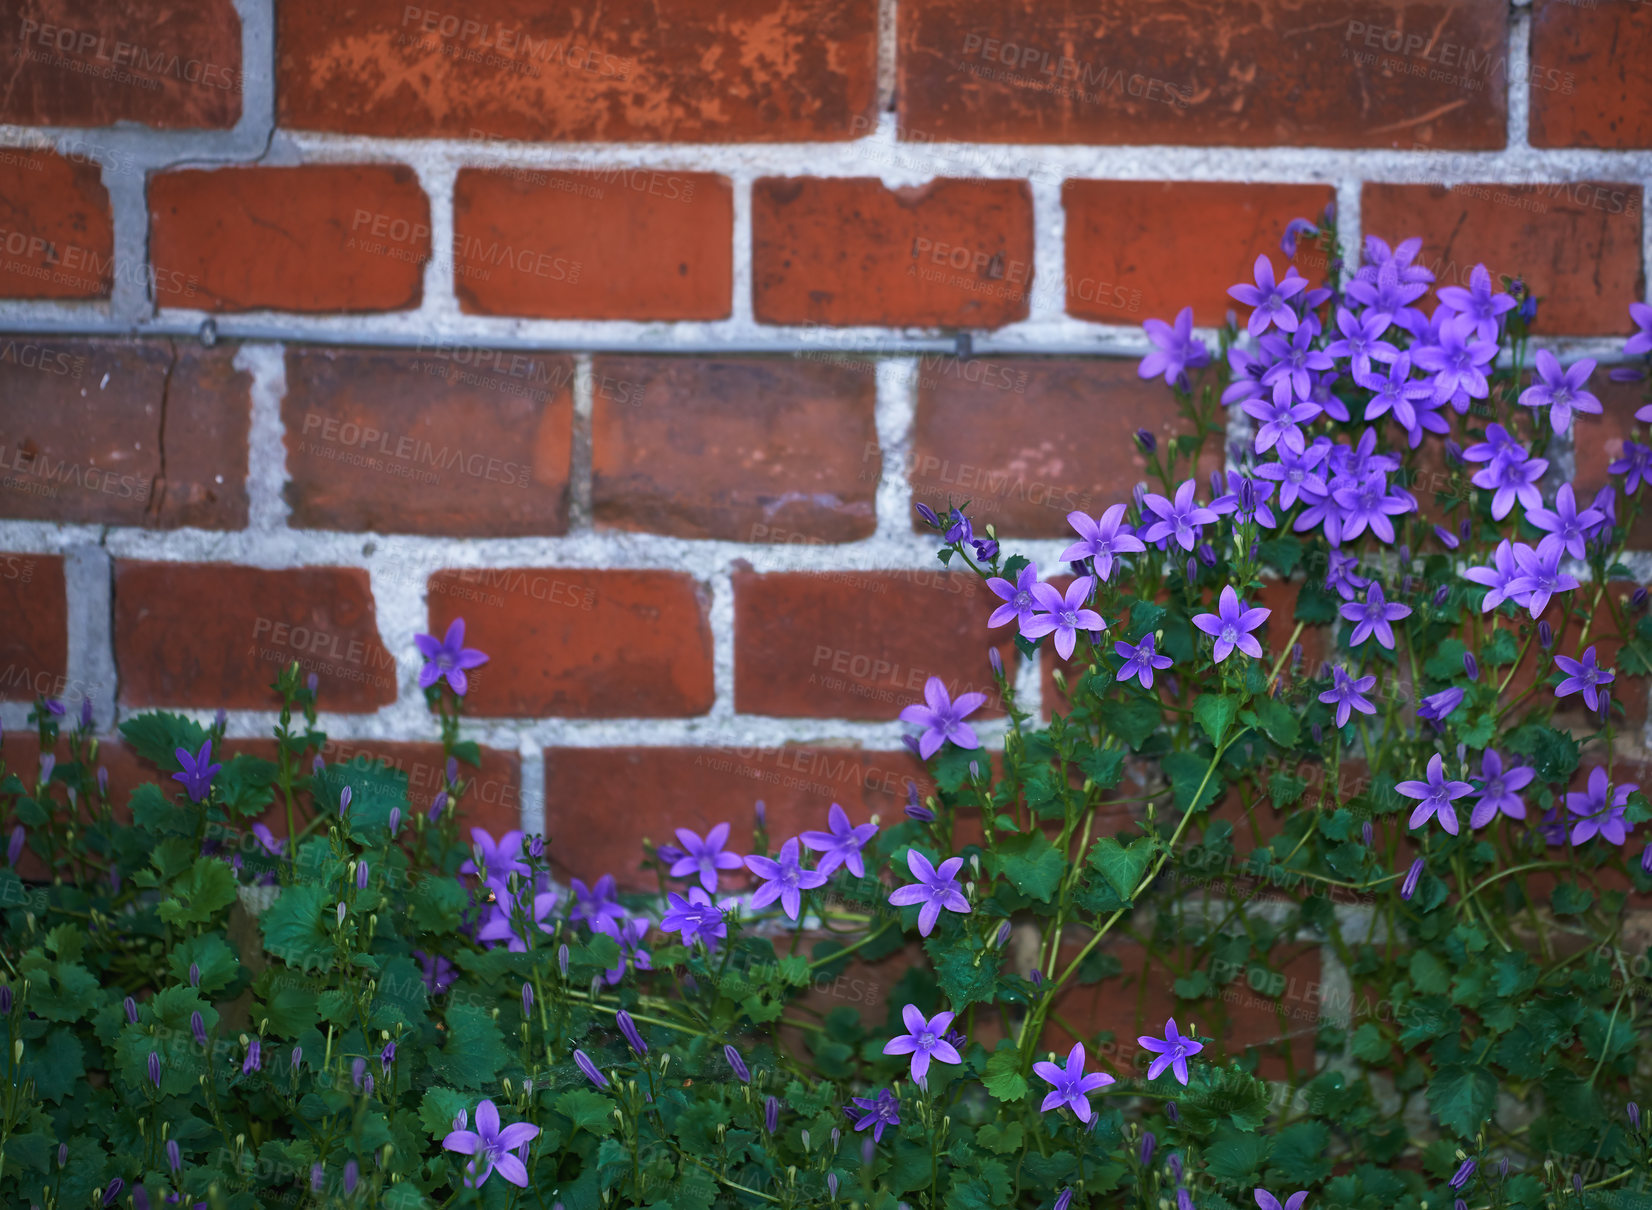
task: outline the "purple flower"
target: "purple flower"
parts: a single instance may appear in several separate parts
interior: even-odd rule
[[[1143,359],[1138,368],[1139,378],[1148,379],[1162,375],[1167,385],[1174,386],[1187,369],[1203,367],[1210,362],[1209,350],[1202,340],[1192,335],[1193,315],[1192,307],[1183,307],[1172,326],[1157,319],[1144,320],[1143,328],[1156,348]]]
[[[1557,491],[1554,510],[1528,507],[1525,516],[1533,525],[1555,535],[1564,545],[1573,558],[1581,559],[1585,557],[1585,541],[1593,529],[1607,519],[1605,514],[1596,508],[1586,507],[1580,511],[1577,507],[1572,484],[1564,484]]]
[[[532,893],[531,888],[523,884],[517,891],[514,897],[506,890],[497,893],[488,918],[476,932],[476,939],[487,942],[505,941],[509,952],[526,952],[528,948],[524,925],[537,926],[540,932],[548,934],[553,930],[545,921],[556,904],[557,896],[554,891]]]
[[[1021,634],[1028,639],[1037,639],[1054,632],[1054,647],[1063,659],[1070,658],[1075,648],[1079,629],[1096,633],[1106,628],[1106,623],[1098,613],[1084,606],[1094,581],[1090,576],[1081,576],[1073,580],[1064,595],[1052,585],[1041,583],[1034,586],[1033,591],[1039,606],[1049,612],[1037,614],[1022,623]]]
[[[604,971],[605,982],[611,986],[617,984],[623,976],[628,965],[635,970],[644,971],[652,969],[651,956],[642,946],[649,929],[649,921],[644,917],[616,920],[600,916],[591,926],[593,933],[601,933],[611,937],[619,944],[620,954],[616,967]]]
[[[607,1077],[581,1049],[576,1048],[572,1054],[576,1065],[592,1084],[599,1089],[605,1090],[609,1087],[610,1083]],[[479,1106],[478,1111],[478,1124],[481,1124],[481,1110]]]
[[[1512,765],[1505,769],[1501,755],[1491,748],[1482,753],[1480,779],[1483,783],[1473,807],[1469,822],[1471,828],[1477,829],[1489,822],[1499,813],[1515,819],[1524,819],[1527,815],[1525,805],[1518,792],[1535,779],[1535,769],[1526,766]]]
[[[948,527],[944,534],[945,541],[951,544],[960,544],[973,540],[973,530],[972,523],[958,507],[952,507],[948,519]]]
[[[1376,678],[1373,674],[1355,679],[1340,666],[1332,666],[1333,687],[1319,695],[1319,702],[1336,705],[1336,725],[1340,728],[1348,723],[1352,710],[1365,714],[1375,714],[1375,706],[1363,695],[1374,687]]]
[[[751,1083],[751,1073],[739,1052],[733,1045],[725,1044],[723,1051],[726,1061],[737,1078],[743,1083]]]
[[[1598,687],[1612,682],[1616,676],[1611,670],[1599,668],[1596,661],[1596,648],[1592,645],[1584,651],[1581,660],[1575,660],[1563,655],[1555,655],[1554,660],[1557,667],[1565,676],[1556,688],[1555,697],[1562,698],[1581,691],[1588,708],[1593,711],[1599,709],[1600,692]]]
[[[703,887],[709,892],[717,889],[721,871],[743,868],[742,857],[724,848],[731,826],[725,820],[708,830],[703,839],[696,833],[686,828],[678,828],[674,831],[685,854],[673,863],[668,873],[674,877],[692,877],[697,874]]]
[[[1157,1078],[1167,1067],[1171,1069],[1177,1081],[1186,1087],[1189,1081],[1187,1059],[1203,1050],[1203,1045],[1190,1035],[1181,1035],[1173,1017],[1167,1020],[1163,1039],[1149,1035],[1138,1037],[1138,1044],[1157,1055],[1149,1066],[1147,1077],[1149,1081]]]
[[[616,1014],[616,1024],[626,1039],[628,1045],[639,1058],[647,1055],[648,1047],[630,1014],[621,1008]]]
[[[1476,322],[1468,316],[1455,315],[1441,323],[1438,342],[1414,346],[1413,359],[1419,368],[1434,373],[1435,399],[1451,402],[1459,412],[1466,411],[1468,399],[1485,399],[1489,392],[1485,371],[1496,356],[1498,347],[1493,341],[1478,339]]]
[[[1484,264],[1477,264],[1471,274],[1469,288],[1454,285],[1439,287],[1435,294],[1442,303],[1474,321],[1477,335],[1481,340],[1496,342],[1498,334],[1501,316],[1517,306],[1516,300],[1507,293],[1493,291],[1490,275]]]
[[[1262,385],[1273,387],[1273,397],[1276,404],[1287,404],[1294,398],[1306,401],[1312,393],[1316,375],[1334,368],[1334,361],[1327,352],[1313,348],[1311,343],[1317,334],[1317,322],[1301,324],[1290,338],[1280,334],[1268,334],[1259,340],[1260,347],[1274,362],[1261,378]]]
[[[1189,478],[1178,487],[1174,500],[1154,493],[1146,493],[1143,498],[1145,509],[1151,510],[1159,519],[1150,523],[1140,535],[1149,542],[1173,539],[1185,551],[1192,551],[1197,539],[1199,526],[1218,522],[1218,514],[1196,503],[1194,496],[1196,484]]]
[[[1285,331],[1296,332],[1300,320],[1288,301],[1307,287],[1308,281],[1296,273],[1294,266],[1288,268],[1286,279],[1277,284],[1270,258],[1259,254],[1253,268],[1255,284],[1239,283],[1230,288],[1228,292],[1236,301],[1254,308],[1247,325],[1250,336],[1260,337],[1271,324]]]
[[[172,775],[172,779],[183,784],[189,798],[196,803],[204,802],[209,796],[214,775],[222,769],[222,764],[211,763],[212,740],[205,740],[198,753],[193,756],[183,747],[175,749],[175,757],[182,768]],[[49,771],[42,780],[50,776]]]
[[[190,1023],[192,1037],[197,1045],[203,1047],[207,1046],[208,1041],[203,1014],[198,1010],[191,1012]],[[136,1023],[135,1010],[128,1014],[134,1024]]]
[[[429,993],[433,996],[441,995],[452,986],[457,976],[456,967],[447,959],[439,955],[434,955],[419,951],[413,951],[413,956],[420,961],[422,969],[422,978]]]
[[[1633,441],[1624,441],[1622,451],[1623,456],[1607,465],[1610,474],[1625,474],[1625,494],[1634,494],[1643,481],[1652,481],[1652,446],[1642,445]]]
[[[1260,398],[1246,400],[1241,406],[1243,411],[1261,423],[1255,436],[1254,449],[1259,454],[1276,447],[1294,453],[1302,453],[1307,442],[1299,426],[1319,415],[1322,409],[1316,404],[1309,402],[1281,402],[1276,395],[1272,401]]]
[[[1465,1159],[1448,1182],[1452,1188],[1462,1190],[1477,1169],[1477,1163],[1472,1159]]]
[[[1272,611],[1265,608],[1245,608],[1231,585],[1223,587],[1219,600],[1217,613],[1198,614],[1193,618],[1194,626],[1215,637],[1214,662],[1221,663],[1235,648],[1252,657],[1257,659],[1263,654],[1260,644],[1250,632],[1263,624]]]
[[[248,1049],[243,1063],[242,1074],[261,1070],[262,1063],[261,1040],[253,1037],[248,1043]]]
[[[574,902],[570,912],[570,918],[595,929],[601,920],[623,920],[626,914],[625,909],[618,903],[616,882],[611,874],[605,874],[597,880],[593,888],[589,888],[581,879],[575,878],[571,880]]]
[[[1514,561],[1519,573],[1509,584],[1510,596],[1529,609],[1531,617],[1535,618],[1545,611],[1552,596],[1556,593],[1574,590],[1580,585],[1574,576],[1560,571],[1560,562],[1565,548],[1554,534],[1544,536],[1535,550],[1523,544],[1514,546]]]
[[[1637,326],[1638,330],[1628,338],[1623,348],[1624,353],[1634,356],[1652,352],[1652,305],[1639,302],[1631,302],[1628,307],[1631,319]],[[1642,417],[1637,414],[1637,419],[1647,419]]]
[[[181,1171],[182,1164],[181,1149],[176,1139],[168,1139],[166,1146],[166,1153],[169,1170],[175,1174]]]
[[[853,1097],[853,1105],[861,1112],[861,1116],[852,1124],[857,1133],[871,1127],[874,1142],[881,1142],[882,1133],[887,1127],[900,1125],[899,1102],[888,1087],[879,1090],[875,1098]],[[846,1113],[851,1117],[855,1117],[855,1109],[846,1107]]]
[[[910,1077],[921,1087],[927,1087],[926,1079],[931,1060],[948,1064],[960,1064],[963,1058],[953,1044],[946,1039],[946,1034],[955,1016],[953,1012],[945,1011],[928,1020],[914,1004],[907,1004],[902,1011],[903,1020],[908,1032],[889,1041],[882,1050],[885,1055],[911,1055]]]
[[[1466,568],[1463,576],[1473,582],[1487,587],[1488,591],[1481,604],[1482,612],[1489,612],[1506,600],[1515,599],[1518,604],[1518,594],[1514,589],[1515,584],[1522,576],[1515,562],[1512,545],[1508,539],[1503,539],[1493,553],[1493,565],[1489,567],[1477,566]]]
[[[1571,831],[1571,843],[1578,845],[1597,835],[1612,845],[1623,847],[1634,825],[1625,820],[1625,810],[1629,798],[1638,787],[1633,784],[1625,784],[1610,788],[1610,802],[1608,798],[1609,787],[1605,768],[1597,766],[1590,774],[1585,793],[1570,792],[1566,794],[1565,805],[1570,812],[1581,817]]]
[[[1473,786],[1467,782],[1445,779],[1443,771],[1443,760],[1437,752],[1428,760],[1426,781],[1410,780],[1399,782],[1395,790],[1407,797],[1420,800],[1409,818],[1408,827],[1414,829],[1425,823],[1432,817],[1437,817],[1444,830],[1452,835],[1458,835],[1459,827],[1454,800],[1472,792]]]
[[[1260,1210],[1300,1210],[1308,1196],[1308,1191],[1300,1191],[1289,1196],[1283,1204],[1270,1192],[1258,1186],[1253,1192],[1254,1198]]]
[[[464,1155],[474,1156],[482,1167],[475,1184],[480,1187],[495,1170],[507,1181],[524,1189],[528,1184],[528,1172],[523,1162],[514,1152],[538,1136],[540,1129],[530,1123],[518,1122],[501,1128],[501,1118],[492,1100],[482,1100],[477,1107],[475,1116],[476,1130],[455,1129],[443,1139],[443,1148]],[[575,1051],[576,1062],[583,1058],[582,1070],[591,1062],[579,1051]]]
[[[1351,370],[1356,381],[1361,383],[1364,376],[1371,374],[1372,359],[1386,363],[1393,363],[1403,355],[1398,348],[1382,338],[1389,325],[1380,314],[1357,318],[1347,307],[1337,307],[1336,321],[1341,337],[1328,345],[1324,351],[1332,358],[1351,359]],[[1407,373],[1409,373],[1409,361],[1407,357]]]
[[[1516,447],[1515,451],[1492,459],[1489,465],[1476,472],[1472,479],[1475,486],[1494,491],[1492,510],[1494,518],[1500,520],[1506,517],[1517,499],[1526,510],[1542,508],[1542,498],[1537,482],[1548,469],[1549,464],[1547,459],[1525,457],[1523,448]]]
[[[1385,543],[1395,542],[1395,532],[1389,517],[1412,511],[1416,504],[1406,496],[1389,492],[1385,471],[1374,469],[1345,485],[1334,487],[1330,496],[1342,514],[1338,527],[1338,540],[1351,540],[1358,537],[1368,527]]]
[[[696,940],[703,940],[709,948],[715,948],[716,941],[726,937],[727,929],[722,910],[711,899],[705,890],[699,887],[690,887],[686,899],[673,892],[668,893],[668,907],[661,921],[662,929],[669,932],[680,932],[684,946],[692,946]]]
[[[1424,697],[1417,713],[1420,718],[1438,723],[1443,722],[1456,708],[1462,701],[1465,695],[1462,689],[1453,687]]]
[[[956,876],[963,865],[962,857],[950,857],[935,867],[925,855],[916,849],[908,849],[907,868],[918,882],[898,888],[891,893],[888,902],[895,907],[922,904],[919,915],[920,935],[929,936],[943,908],[959,914],[969,914],[972,909],[962,892]]]
[[[147,1073],[151,1082],[157,1089],[161,1087],[162,1070],[158,1052],[152,1050],[149,1054],[147,1060]]]
[[[427,661],[420,672],[419,683],[421,689],[428,689],[444,677],[456,695],[464,696],[468,688],[467,670],[487,662],[489,657],[479,650],[464,647],[465,621],[456,617],[449,627],[443,640],[439,641],[429,634],[418,634],[414,636],[415,645]]]
[[[826,885],[827,875],[817,870],[806,870],[801,866],[799,840],[795,836],[783,843],[777,860],[755,855],[745,857],[745,866],[765,881],[751,896],[751,906],[761,909],[779,900],[786,915],[796,922],[801,911],[801,891]]]
[[[1409,867],[1402,884],[1400,892],[1402,900],[1409,901],[1413,896],[1425,867],[1424,859],[1418,856]]]
[[[899,716],[903,721],[925,728],[918,741],[920,758],[927,760],[947,741],[962,749],[976,749],[981,745],[973,729],[962,720],[986,703],[986,695],[974,692],[961,694],[956,700],[951,698],[944,683],[939,677],[932,676],[927,679],[924,693],[926,705],[913,704],[903,708]]]
[[[1070,545],[1062,552],[1060,558],[1066,562],[1076,562],[1086,558],[1093,559],[1096,573],[1104,581],[1110,579],[1116,557],[1125,553],[1139,553],[1145,551],[1145,545],[1124,523],[1126,509],[1124,504],[1113,504],[1107,508],[1099,519],[1093,519],[1081,510],[1068,513],[1067,520],[1072,529],[1079,535],[1080,541]]]
[[[496,844],[490,834],[483,828],[472,828],[471,836],[473,844],[472,856],[459,866],[460,873],[479,874],[485,883],[493,887],[502,894],[508,891],[510,875],[514,873],[524,878],[530,876],[531,868],[521,857],[523,834],[516,829],[505,833]]]
[[[1156,653],[1154,633],[1148,632],[1142,639],[1139,645],[1132,647],[1126,641],[1115,642],[1115,653],[1125,660],[1117,675],[1122,682],[1138,677],[1143,688],[1152,689],[1155,670],[1170,668],[1174,664],[1170,657]]]
[[[1342,605],[1339,610],[1343,618],[1356,624],[1349,640],[1350,646],[1357,647],[1374,634],[1380,646],[1394,651],[1395,643],[1391,623],[1411,615],[1413,609],[1405,604],[1386,602],[1380,583],[1373,582],[1368,589],[1365,604],[1351,603]]]
[[[840,804],[834,802],[830,805],[828,817],[828,831],[806,831],[799,837],[806,848],[823,854],[816,867],[822,876],[829,875],[841,863],[857,878],[866,876],[861,850],[877,831],[877,826],[870,823],[856,826],[852,825],[847,814]]]
[[[1023,625],[1032,618],[1035,605],[1033,591],[1038,583],[1038,572],[1036,564],[1030,563],[1022,568],[1013,584],[1003,577],[991,577],[986,582],[988,588],[1004,602],[993,611],[988,620],[989,628],[1001,626],[1013,620]]]
[[[1550,407],[1549,418],[1553,431],[1558,435],[1569,427],[1573,411],[1591,414],[1601,414],[1601,401],[1584,387],[1596,364],[1594,359],[1584,357],[1563,371],[1558,360],[1548,349],[1539,349],[1535,357],[1535,368],[1539,381],[1526,388],[1519,397],[1520,404],[1533,408]]]
[[[1084,1074],[1085,1050],[1082,1042],[1074,1044],[1069,1054],[1065,1068],[1053,1062],[1043,1061],[1033,1064],[1033,1071],[1053,1086],[1041,1104],[1040,1111],[1045,1112],[1063,1107],[1070,1108],[1081,1122],[1089,1122],[1093,1116],[1088,1094],[1115,1082],[1113,1076],[1103,1073]]]

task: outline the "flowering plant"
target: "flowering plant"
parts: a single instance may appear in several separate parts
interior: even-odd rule
[[[1652,626],[1626,556],[1652,448],[1629,439],[1599,492],[1579,494],[1564,476],[1580,418],[1602,413],[1590,362],[1528,352],[1538,300],[1517,280],[1431,287],[1416,241],[1367,240],[1361,264],[1344,274],[1332,215],[1291,223],[1284,252],[1313,237],[1331,269],[1318,286],[1261,256],[1213,355],[1185,309],[1172,325],[1150,320],[1142,377],[1163,377],[1187,425],[1172,441],[1136,437],[1152,480],[1095,516],[1075,512],[1056,578],[975,528],[966,502],[924,516],[947,566],[981,577],[998,602],[982,631],[1051,666],[1048,718],[1024,708],[1021,673],[991,647],[992,695],[930,682],[900,714],[931,777],[896,819],[858,818],[834,802],[807,829],[772,844],[760,803],[749,846],[725,822],[638,849],[654,891],[591,869],[561,886],[550,873],[555,838],[465,828],[460,817],[478,749],[460,735],[467,672],[488,658],[454,629],[419,639],[425,694],[441,726],[447,780],[428,813],[411,809],[405,776],[383,764],[323,762],[314,685],[285,670],[273,760],[226,746],[224,726],[156,712],[123,723],[125,742],[163,775],[114,803],[88,715],[67,726],[59,702],[36,703],[40,767],[0,771],[4,823],[0,1191],[9,1205],[649,1206],[1199,1207],[1652,1206],[1652,1132],[1637,1106],[1647,1095],[1649,808],[1637,782]],[[879,1012],[822,1003],[814,990],[856,967],[896,972]],[[1652,309],[1635,306],[1627,355],[1652,356]]]

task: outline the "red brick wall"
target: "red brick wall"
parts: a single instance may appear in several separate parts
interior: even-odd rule
[[[936,566],[912,506],[970,499],[978,519],[1054,564],[1069,511],[1123,499],[1143,470],[1130,433],[1179,431],[1167,393],[1135,375],[1141,320],[1191,305],[1201,326],[1223,321],[1227,288],[1294,218],[1339,203],[1346,237],[1420,235],[1440,277],[1464,280],[1477,261],[1534,283],[1542,338],[1610,355],[1646,289],[1644,197],[1652,177],[1652,4],[1618,1],[1268,0],[1240,7],[1174,0],[685,0],[667,5],[615,0],[586,28],[560,6],[513,0],[410,6],[398,0],[268,0],[257,61],[230,2],[25,0],[0,29],[0,221],[0,719],[15,731],[34,691],[93,694],[103,723],[145,707],[234,711],[233,736],[263,732],[274,670],[292,658],[317,671],[334,733],[379,743],[429,740],[411,635],[462,615],[493,661],[474,675],[471,702],[524,820],[560,831],[570,872],[634,874],[635,836],[748,816],[758,796],[781,818],[816,818],[835,797],[857,813],[896,811],[914,764],[892,719],[932,672],[973,688],[989,683],[983,590]],[[1576,477],[1593,488],[1631,421],[1633,398],[1606,392],[1607,415],[1579,422]],[[948,355],[959,332],[983,355]]]

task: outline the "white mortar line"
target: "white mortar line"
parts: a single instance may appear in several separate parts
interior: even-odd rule
[[[287,479],[286,448],[281,410],[286,391],[286,371],[285,350],[282,346],[245,344],[237,350],[233,365],[251,375],[248,465],[248,527],[250,531],[287,532],[291,508],[282,492]]]
[[[90,697],[99,726],[108,728],[116,712],[117,673],[113,658],[111,609],[112,605],[111,563],[107,552],[101,545],[89,542],[73,546],[65,552],[64,570],[67,605],[68,661],[65,705],[72,719],[82,696]],[[26,716],[28,703],[15,703]]]
[[[575,355],[572,388],[573,416],[570,461],[568,524],[570,532],[590,532],[593,527],[593,426],[594,400],[593,358],[589,353]]]

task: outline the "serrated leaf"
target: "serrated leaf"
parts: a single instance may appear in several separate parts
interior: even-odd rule
[[[334,946],[324,921],[325,893],[321,886],[311,883],[298,883],[284,888],[274,903],[259,916],[266,950],[301,970],[323,969],[330,963],[334,953]]]
[[[1205,693],[1196,698],[1193,708],[1194,717],[1214,744],[1220,745],[1223,738],[1238,713],[1239,701],[1234,696]]]
[[[556,1098],[555,1109],[569,1119],[575,1129],[582,1129],[599,1137],[606,1137],[613,1129],[616,1123],[613,1117],[614,1101],[591,1089],[577,1088],[564,1092]]]
[[[1489,1117],[1495,1105],[1498,1078],[1487,1067],[1455,1065],[1443,1066],[1428,1084],[1427,1099],[1431,1109],[1441,1124],[1454,1131],[1463,1139],[1472,1139]]]
[[[1093,847],[1089,856],[1089,863],[1126,902],[1133,900],[1137,888],[1151,865],[1157,850],[1156,841],[1145,837],[1134,840],[1128,846],[1122,845],[1114,837],[1102,837]]]
[[[163,921],[180,926],[207,924],[219,912],[235,901],[237,881],[234,871],[219,858],[200,858],[189,869],[174,881],[169,889],[170,897],[159,904],[158,914]]]
[[[1139,750],[1149,737],[1159,726],[1162,720],[1161,711],[1156,704],[1140,697],[1132,697],[1123,700],[1113,699],[1104,700],[1097,708],[1097,713],[1104,726],[1123,741],[1133,750]]]
[[[183,748],[192,753],[197,752],[208,737],[208,732],[192,720],[176,714],[158,711],[138,715],[122,722],[119,729],[128,746],[141,757],[168,774],[182,769],[175,756],[176,749]]]
[[[1028,1082],[1021,1072],[1021,1061],[1019,1052],[1013,1043],[1003,1042],[989,1057],[982,1076],[982,1083],[996,1100],[1008,1103],[1017,1103],[1024,1099],[1028,1091]]]
[[[1007,878],[1016,889],[1037,900],[1048,902],[1059,887],[1066,865],[1063,854],[1054,847],[1041,831],[1035,830],[1001,839],[988,857],[988,868],[995,874]]]

